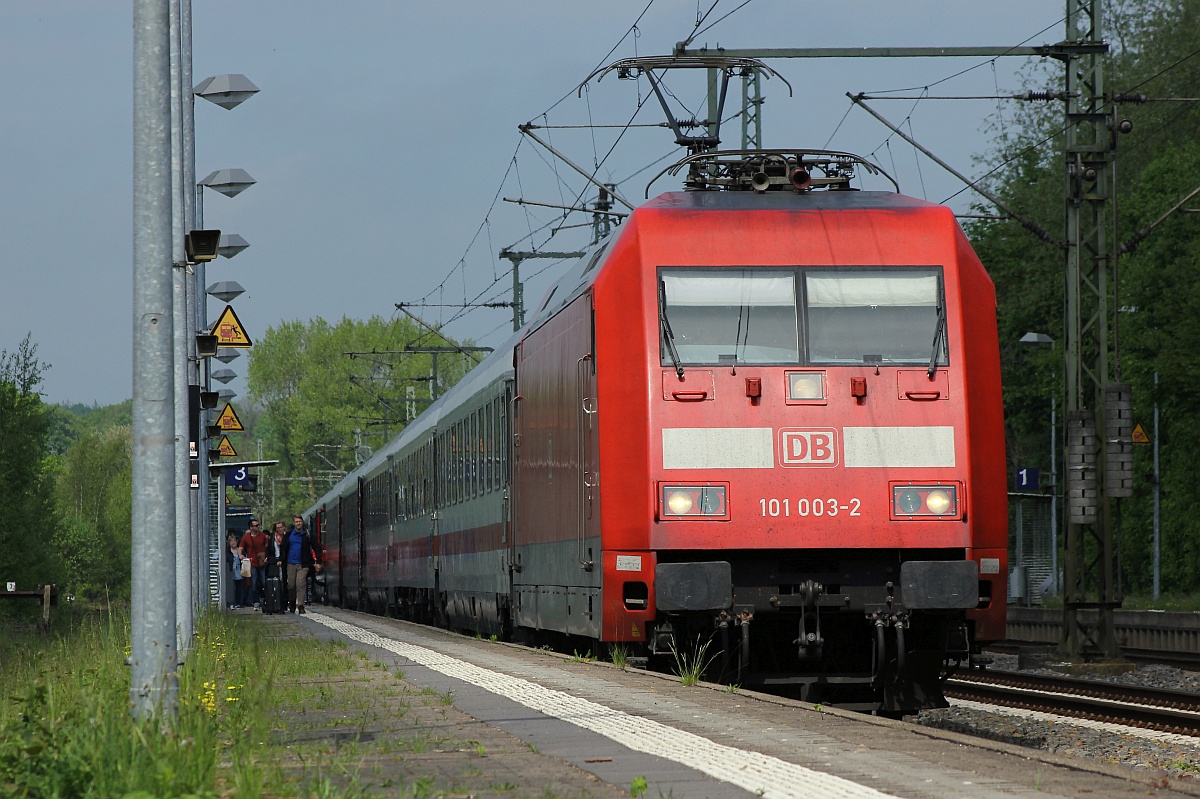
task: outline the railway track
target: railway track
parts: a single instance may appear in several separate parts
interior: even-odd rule
[[[1064,677],[1056,677],[995,670],[956,676],[945,682],[945,695],[949,698],[968,700],[1183,735],[1200,737],[1200,694]]]

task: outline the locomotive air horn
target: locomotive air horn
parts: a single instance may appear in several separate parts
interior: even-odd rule
[[[770,185],[770,177],[764,172],[761,171],[754,173],[751,179],[751,187],[757,192],[761,193],[767,191]]]
[[[801,167],[795,167],[789,174],[789,179],[792,185],[798,192],[806,189],[811,185],[811,176],[809,172]]]

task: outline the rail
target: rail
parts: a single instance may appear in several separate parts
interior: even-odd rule
[[[945,682],[944,693],[949,697],[1108,722],[1183,735],[1200,736],[1200,694],[1073,678],[990,670],[954,676]]]

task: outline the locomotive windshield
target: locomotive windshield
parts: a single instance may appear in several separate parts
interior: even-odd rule
[[[870,364],[946,364],[945,338],[939,334],[944,323],[940,268],[892,268],[831,268],[661,269],[660,277],[661,313],[670,324],[664,326],[663,363],[675,352],[684,365],[713,365],[726,363],[831,365]]]
[[[680,270],[663,271],[660,294],[680,361],[685,364],[711,364],[732,360],[737,363],[795,363],[799,356],[797,327],[795,273],[764,269],[724,270]]]

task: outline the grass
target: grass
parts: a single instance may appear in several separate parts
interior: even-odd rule
[[[0,686],[0,797],[122,797],[126,799],[260,797],[357,798],[384,795],[414,797],[464,794],[463,779],[483,790],[496,777],[475,766],[504,754],[456,735],[452,692],[411,686],[397,669],[384,674],[362,649],[294,634],[295,629],[260,617],[213,613],[200,615],[193,649],[178,673],[178,714],[139,724],[129,714],[129,611],[99,613],[93,610],[47,636],[0,622]],[[438,763],[456,753],[472,759],[459,770],[430,775],[421,763]],[[490,790],[520,792],[518,785],[497,782]],[[544,799],[563,796],[549,787]]]
[[[611,662],[619,668],[624,669],[627,665],[629,653],[628,647],[622,643],[614,643],[609,645],[609,653]]]
[[[443,743],[413,721],[420,734],[407,741],[388,735],[378,742],[366,731],[386,713],[390,722],[403,718],[416,694],[397,680],[389,696],[380,696],[378,681],[371,682],[372,665],[339,642],[321,642],[306,638],[274,638],[260,620],[214,613],[200,615],[194,647],[178,674],[178,713],[143,722],[133,720],[129,711],[129,611],[92,615],[47,637],[32,631],[0,630],[6,640],[0,651],[0,681],[9,700],[0,704],[0,796],[45,797],[291,796],[358,797],[371,792],[362,764],[381,752],[415,753]],[[427,778],[408,777],[402,793],[418,796],[439,793]],[[452,698],[448,692],[437,695],[440,703]]]
[[[168,724],[133,720],[129,711],[129,669],[125,664],[129,643],[127,614],[93,617],[53,637],[6,631],[5,650],[22,655],[0,662],[0,678],[9,699],[0,709],[0,794],[18,790],[21,796],[118,796],[135,791],[160,796],[215,793],[217,758],[223,734],[245,718],[245,705],[241,705],[240,674],[226,673],[208,678],[198,677],[197,669],[186,669],[180,684],[181,699],[178,716]],[[207,647],[193,659],[209,661]],[[218,712],[227,724],[217,722]]]
[[[1154,600],[1152,595],[1129,594],[1124,597],[1121,609],[1128,610],[1136,610],[1153,609],[1171,612],[1191,612],[1200,611],[1200,595],[1194,594],[1161,594],[1159,600]]]
[[[682,685],[689,686],[698,684],[706,671],[716,658],[717,654],[707,655],[712,640],[707,640],[701,643],[698,636],[692,648],[682,651],[672,644],[671,649],[675,662],[676,675],[680,677]]]
[[[1122,605],[1118,610],[1159,610],[1169,612],[1195,612],[1200,611],[1200,594],[1192,593],[1163,593],[1157,601],[1149,594],[1130,593],[1122,596]],[[1042,607],[1048,609],[1061,609],[1064,603],[1061,596],[1045,597]],[[1010,607],[1016,604],[1010,603]]]

